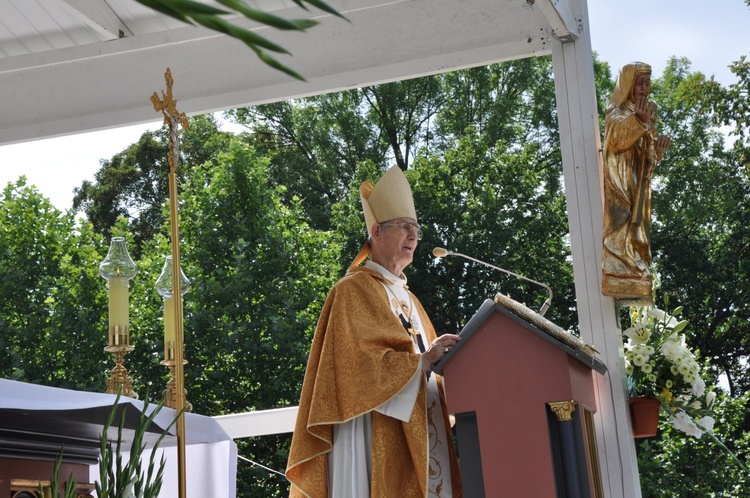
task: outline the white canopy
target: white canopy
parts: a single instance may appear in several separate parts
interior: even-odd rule
[[[168,65],[175,79],[175,94],[182,112],[198,114],[374,84],[533,55],[549,54],[553,31],[569,37],[568,24],[577,34],[581,27],[572,14],[577,0],[536,0],[537,9],[525,9],[525,0],[333,0],[328,3],[348,17],[350,23],[313,8],[305,12],[290,0],[254,0],[248,2],[286,18],[314,18],[321,23],[304,33],[280,32],[242,20],[237,21],[288,49],[294,56],[279,56],[279,60],[302,74],[308,81],[303,83],[265,65],[242,43],[199,27],[189,26],[150,10],[132,0],[2,0],[0,10],[0,145],[4,144],[158,120],[149,99],[153,92],[165,88],[163,76]]]
[[[64,459],[91,465],[90,482],[94,482],[98,477],[99,436],[117,398],[115,395],[70,390],[0,379],[0,456],[14,458],[34,458],[55,459],[64,448]],[[236,493],[237,448],[234,442],[214,419],[189,412],[185,417],[186,434],[187,488],[194,498],[211,496],[234,497]],[[144,402],[120,396],[114,423],[108,432],[108,440],[117,440],[117,428],[124,412],[126,420],[122,439],[123,447],[130,448],[134,429],[144,408]],[[144,438],[147,448],[143,455],[147,467],[150,449],[175,418],[176,411],[164,407],[156,416]],[[177,496],[177,468],[169,465],[165,469],[163,489],[164,496]],[[168,461],[176,459],[176,438],[173,426],[160,445]],[[151,403],[144,413],[149,416],[156,407]]]

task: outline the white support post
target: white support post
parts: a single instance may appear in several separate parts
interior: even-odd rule
[[[564,43],[557,40],[551,41],[565,186],[569,221],[577,306],[581,334],[584,340],[597,348],[601,359],[609,369],[606,375],[594,374],[598,408],[595,418],[597,443],[604,495],[608,498],[640,498],[641,494],[636,455],[629,414],[624,378],[624,363],[622,359],[622,340],[614,300],[601,294],[602,221],[603,217],[600,131],[596,103],[590,35],[588,28],[586,0],[580,0],[583,31],[575,41]]]

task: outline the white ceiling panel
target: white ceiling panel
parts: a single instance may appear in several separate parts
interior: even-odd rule
[[[240,23],[287,48],[294,55],[278,57],[280,61],[306,76],[307,82],[300,82],[261,63],[252,51],[237,40],[163,16],[131,0],[0,0],[0,144],[11,143],[153,121],[155,117],[149,95],[164,88],[164,71],[170,66],[175,79],[174,93],[182,111],[196,114],[384,82],[533,55],[549,54],[553,29],[542,8],[524,9],[525,0],[332,0],[328,3],[348,17],[348,22],[313,8],[304,11],[291,0],[252,0],[248,2],[287,18],[314,18],[321,23],[304,33],[280,32],[242,19]],[[564,8],[564,12],[580,12],[582,0],[536,0]]]

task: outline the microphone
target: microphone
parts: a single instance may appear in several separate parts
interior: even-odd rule
[[[452,252],[440,247],[435,247],[433,250],[433,255],[439,258],[443,258],[447,256],[459,256],[494,269],[538,285],[546,289],[549,295],[548,299],[543,304],[538,312],[540,316],[544,316],[544,315],[550,307],[553,295],[551,288],[546,284],[536,281],[510,271],[460,253]]]

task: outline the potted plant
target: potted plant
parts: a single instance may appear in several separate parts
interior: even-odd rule
[[[625,363],[635,437],[647,437],[655,435],[659,409],[667,414],[675,428],[699,439],[704,433],[713,431],[714,419],[710,416],[712,404],[717,396],[714,392],[707,391],[701,366],[695,353],[688,347],[684,331],[689,322],[677,320],[683,307],[675,308],[671,313],[655,307],[631,307],[631,326],[623,332],[627,338],[625,345]],[[648,411],[642,404],[650,404],[657,415],[650,428],[645,429],[639,425],[639,417]],[[664,295],[664,308],[669,307],[669,297]]]

